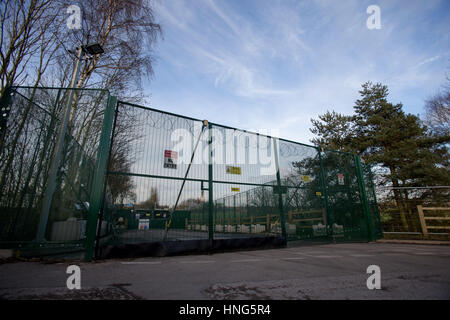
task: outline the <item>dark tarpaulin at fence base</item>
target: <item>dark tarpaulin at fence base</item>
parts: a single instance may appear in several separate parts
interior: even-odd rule
[[[180,254],[207,254],[223,252],[233,250],[271,249],[286,247],[286,240],[281,237],[249,237],[247,238],[219,239],[220,240],[195,240],[167,241],[151,242],[135,244],[124,244],[104,246],[100,252],[98,258],[130,258],[154,256],[158,257],[175,255]]]

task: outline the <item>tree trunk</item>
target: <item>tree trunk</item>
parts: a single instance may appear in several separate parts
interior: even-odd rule
[[[400,189],[397,189],[399,186],[398,180],[391,178],[391,179],[394,189],[393,188],[394,198],[399,209],[400,217],[402,224],[406,231],[408,231],[408,223],[406,217],[406,210],[404,201],[401,195],[401,193]],[[395,172],[395,168],[391,165],[390,167],[391,177]]]

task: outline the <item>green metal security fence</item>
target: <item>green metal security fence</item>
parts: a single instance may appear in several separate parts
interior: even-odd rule
[[[237,239],[251,239],[275,237],[290,240],[329,241],[369,241],[381,236],[377,209],[370,168],[362,164],[356,155],[332,151],[242,130],[120,101],[117,106],[111,153],[118,159],[111,158],[106,183],[113,192],[114,210],[108,213],[116,231],[102,244],[113,246],[132,244],[170,242],[174,245],[183,246],[185,242],[195,240],[211,241]]]
[[[95,186],[95,172],[98,165],[100,138],[110,95],[107,91],[102,90],[20,87],[9,87],[2,96],[1,103],[2,116],[0,130],[0,246],[17,249],[23,257],[62,252],[85,250],[86,241],[86,228],[97,220],[89,221],[90,205]],[[64,120],[69,104],[71,108],[66,121]],[[51,175],[53,164],[55,175]]]
[[[1,245],[35,253],[71,249],[83,250],[86,260],[128,250],[152,251],[156,245],[175,248],[173,252],[180,252],[184,248],[202,247],[208,249],[222,243],[237,247],[250,243],[267,243],[280,240],[335,241],[370,241],[382,235],[370,168],[361,163],[359,157],[351,154],[332,151],[183,116],[120,101],[101,90],[75,90],[74,99],[70,99],[71,89],[12,87],[3,95],[1,109],[6,111],[0,134]],[[68,121],[64,121],[68,104],[72,105]],[[63,131],[65,139],[58,139]],[[52,164],[56,175],[52,176]]]

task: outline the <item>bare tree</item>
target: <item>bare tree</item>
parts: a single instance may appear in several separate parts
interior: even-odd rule
[[[0,3],[0,26],[1,30],[0,43],[0,53],[1,65],[0,69],[1,97],[8,85],[27,84],[37,86],[48,68],[59,47],[54,31],[58,30],[61,23],[56,10],[51,8],[51,1],[34,0],[8,1]],[[27,131],[36,119],[30,119],[33,106],[32,101],[37,89],[30,91],[28,103],[22,104],[20,112],[14,116],[14,121],[2,125],[0,136],[0,189],[5,192],[4,188],[9,188],[8,185],[13,184],[15,189],[14,195],[19,191],[18,186],[22,183],[30,182],[28,178],[21,181],[22,176],[29,176],[29,173],[21,171],[30,168],[30,173],[34,170],[30,163],[23,163],[28,159],[24,156],[17,158],[18,154],[24,155],[24,151],[30,147],[26,144],[32,139],[32,133]],[[14,196],[8,200],[17,198]],[[20,177],[15,179],[16,175]]]
[[[54,55],[56,51],[53,44],[55,40],[54,31],[59,28],[60,23],[58,12],[52,8],[52,1],[48,0],[6,0],[1,2],[0,7],[0,26],[1,30],[0,39],[0,55],[1,63],[0,70],[1,96],[7,85],[28,83],[37,85],[40,81],[43,74],[46,70],[51,59]]]
[[[79,80],[76,87],[81,88],[86,87],[107,88],[116,96],[128,98],[137,92],[141,91],[140,82],[143,76],[150,76],[154,73],[152,68],[153,56],[153,47],[156,41],[161,34],[161,26],[156,24],[150,0],[85,0],[80,3],[82,15],[80,31],[64,28],[59,33],[64,39],[65,47],[71,49],[75,48],[82,44],[98,43],[104,48],[105,53],[101,55],[96,55],[82,66]],[[74,58],[66,55],[61,58],[59,67],[65,68]],[[67,6],[71,5],[73,1],[63,0],[63,5]]]
[[[143,95],[140,83],[143,76],[151,76],[153,72],[152,64],[153,60],[153,46],[161,33],[161,27],[155,21],[150,1],[140,0],[88,0],[80,3],[82,15],[81,29],[77,31],[67,29],[60,32],[65,40],[65,47],[74,48],[81,44],[99,43],[104,49],[105,53],[101,55],[96,55],[86,61],[81,65],[80,76],[76,88],[84,88],[89,87],[106,89],[120,99],[135,102],[142,101]],[[104,96],[100,95],[84,107],[79,104],[81,97],[77,94],[73,105],[71,120],[72,134],[79,143],[81,148],[93,156],[98,146],[98,140],[105,108]],[[130,159],[126,155],[127,147],[132,140],[139,138],[134,133],[139,132],[130,130],[130,123],[135,122],[134,127],[138,127],[133,114],[129,113],[117,120],[111,159],[111,165],[127,172],[131,164]],[[109,179],[110,186],[116,196],[129,194],[132,188],[131,177],[124,176]],[[74,57],[67,55],[61,55],[58,64],[63,82],[67,80],[67,66]],[[73,4],[69,0],[66,5]],[[76,158],[74,163],[79,162]]]
[[[96,55],[81,62],[79,80],[76,84],[77,89],[92,88],[107,89],[114,96],[134,102],[142,101],[144,97],[140,82],[143,77],[152,75],[153,45],[161,34],[161,26],[155,22],[150,0],[87,0],[77,3],[82,8],[81,30],[68,29],[66,25],[66,8],[74,2],[67,0],[5,0],[0,2],[0,26],[1,30],[0,69],[1,95],[8,85],[29,85],[34,88],[27,92],[27,99],[21,98],[14,103],[21,109],[14,113],[14,121],[7,122],[9,126],[0,137],[0,184],[2,207],[13,207],[22,206],[23,198],[31,193],[29,202],[36,204],[46,183],[46,177],[53,149],[57,123],[51,121],[42,114],[35,102],[49,100],[43,107],[55,106],[52,117],[60,118],[69,92],[63,90],[59,99],[44,90],[35,89],[39,85],[67,87],[73,68],[74,57],[67,52],[79,46],[99,42],[106,52],[102,55]],[[61,184],[60,199],[69,199],[73,206],[74,187],[86,185],[86,169],[95,162],[108,93],[104,90],[93,93],[86,91],[77,91],[73,104],[73,110],[68,136],[61,178],[67,180]],[[133,162],[128,155],[130,142],[137,137],[138,130],[131,132],[127,128],[135,116],[131,114],[118,120],[112,149],[111,166],[127,172]],[[109,189],[114,191],[116,199],[131,198],[134,188],[130,177],[109,180]],[[47,136],[46,132],[52,132],[53,136]]]
[[[450,79],[447,77],[447,85],[443,87],[441,91],[426,100],[425,109],[426,113],[425,118],[425,124],[435,133],[441,135],[450,135]]]
[[[146,200],[140,203],[136,204],[136,208],[152,210],[156,209],[159,205],[159,198],[158,194],[157,189],[156,187],[151,187],[151,192],[150,197]]]

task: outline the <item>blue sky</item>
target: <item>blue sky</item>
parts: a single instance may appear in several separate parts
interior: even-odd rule
[[[385,83],[390,88],[390,101],[403,103],[405,112],[422,115],[425,99],[439,89],[450,72],[450,0],[415,1],[411,0],[370,1],[330,0],[156,0],[156,16],[163,29],[164,37],[155,48],[156,60],[154,78],[143,83],[146,93],[150,95],[149,103],[152,107],[239,128],[257,131],[268,130],[279,137],[310,144],[310,120],[329,110],[350,114],[362,83],[368,81]],[[369,15],[365,12],[369,5],[378,5],[381,10],[381,29],[370,30],[365,26]]]

